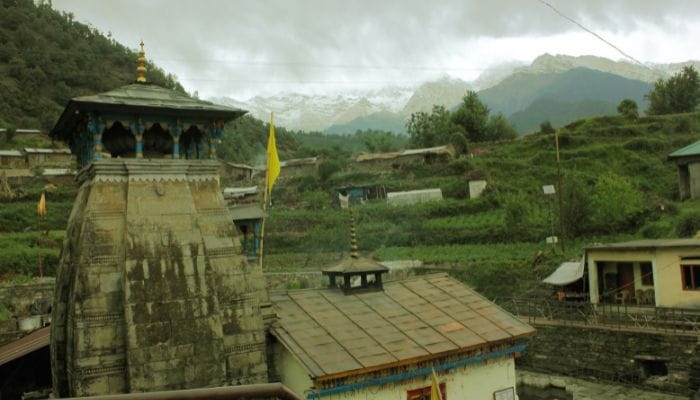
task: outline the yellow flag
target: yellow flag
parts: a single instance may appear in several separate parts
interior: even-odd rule
[[[433,368],[431,375],[431,392],[430,399],[433,400],[442,400],[442,394],[440,390],[440,386],[435,372]]]
[[[47,212],[46,206],[45,195],[43,191],[42,193],[39,202],[37,206],[37,211],[39,216],[45,216]]]
[[[273,115],[271,112],[270,128],[267,149],[267,190],[269,194],[272,189],[273,185],[280,173],[280,163],[276,147],[275,133],[274,128],[273,119]]]

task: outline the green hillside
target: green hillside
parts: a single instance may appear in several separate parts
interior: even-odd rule
[[[479,97],[494,112],[500,112],[509,117],[516,125],[520,133],[532,132],[532,120],[538,117],[537,125],[544,120],[569,122],[577,118],[606,114],[599,112],[605,103],[617,105],[622,99],[629,98],[635,100],[641,109],[645,109],[647,104],[644,95],[653,88],[648,83],[629,79],[613,74],[582,68],[577,68],[559,73],[515,73],[497,85],[479,92]],[[567,103],[575,109],[573,111],[560,104],[552,108],[553,103]]]
[[[442,202],[403,207],[391,207],[381,202],[372,202],[356,208],[360,249],[384,260],[413,258],[454,268],[458,275],[490,297],[528,294],[543,289],[539,283],[561,260],[579,258],[582,245],[640,237],[674,237],[692,234],[700,225],[700,207],[694,202],[678,202],[676,167],[665,159],[669,153],[700,138],[700,113],[640,118],[634,122],[615,116],[579,120],[559,129],[563,188],[564,253],[545,244],[544,237],[559,233],[559,213],[556,198],[542,195],[542,185],[557,184],[555,135],[536,134],[505,142],[491,143],[472,149],[477,156],[460,158],[445,165],[416,165],[400,170],[355,171],[351,165],[322,181],[317,177],[305,177],[277,186],[274,191],[275,207],[270,213],[266,229],[267,269],[272,270],[318,269],[343,256],[349,249],[348,212],[329,208],[333,188],[352,183],[382,186],[388,191],[441,188],[447,200]],[[467,180],[486,177],[490,187],[481,199],[466,199]]]
[[[560,127],[572,121],[591,116],[600,115],[613,115],[617,113],[617,104],[609,101],[599,100],[590,100],[566,101],[543,97],[535,100],[525,109],[514,113],[508,118],[515,126],[519,132],[534,132],[538,130],[540,125],[543,121],[549,121],[555,127]]]
[[[18,128],[37,128],[47,131],[52,128],[69,99],[73,97],[106,91],[135,81],[136,53],[122,45],[106,37],[96,29],[75,21],[71,13],[61,13],[52,9],[50,1],[14,0],[0,2],[0,127],[11,126]],[[156,84],[185,92],[175,78],[153,65],[148,65],[147,79]]]

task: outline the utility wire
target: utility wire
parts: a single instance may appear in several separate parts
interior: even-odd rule
[[[589,33],[606,44],[614,49],[626,58],[640,65],[644,66],[644,63],[643,63],[625,52],[621,49],[590,29],[586,27],[572,18],[564,14],[556,8],[551,4],[544,0],[537,0],[541,3],[550,8],[557,14],[563,18],[571,22],[583,30]]]

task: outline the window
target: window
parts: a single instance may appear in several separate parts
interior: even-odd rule
[[[407,400],[430,400],[431,394],[431,386],[427,386],[422,388],[410,390],[407,393]],[[446,388],[445,383],[440,383],[439,386],[442,397],[442,400],[446,400]]]
[[[654,283],[653,274],[652,264],[649,262],[642,262],[641,264],[640,262],[641,277],[641,281],[643,285],[649,286],[653,286]]]
[[[684,290],[700,290],[700,265],[681,265],[682,281],[682,285]]]

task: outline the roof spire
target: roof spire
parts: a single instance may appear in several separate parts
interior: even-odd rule
[[[354,213],[353,215],[351,211],[351,256],[354,260],[358,258],[358,250],[356,234],[355,222]]]
[[[138,55],[137,62],[137,75],[136,82],[141,83],[146,83],[146,61],[145,57],[144,44],[142,39],[140,45],[140,51]]]

